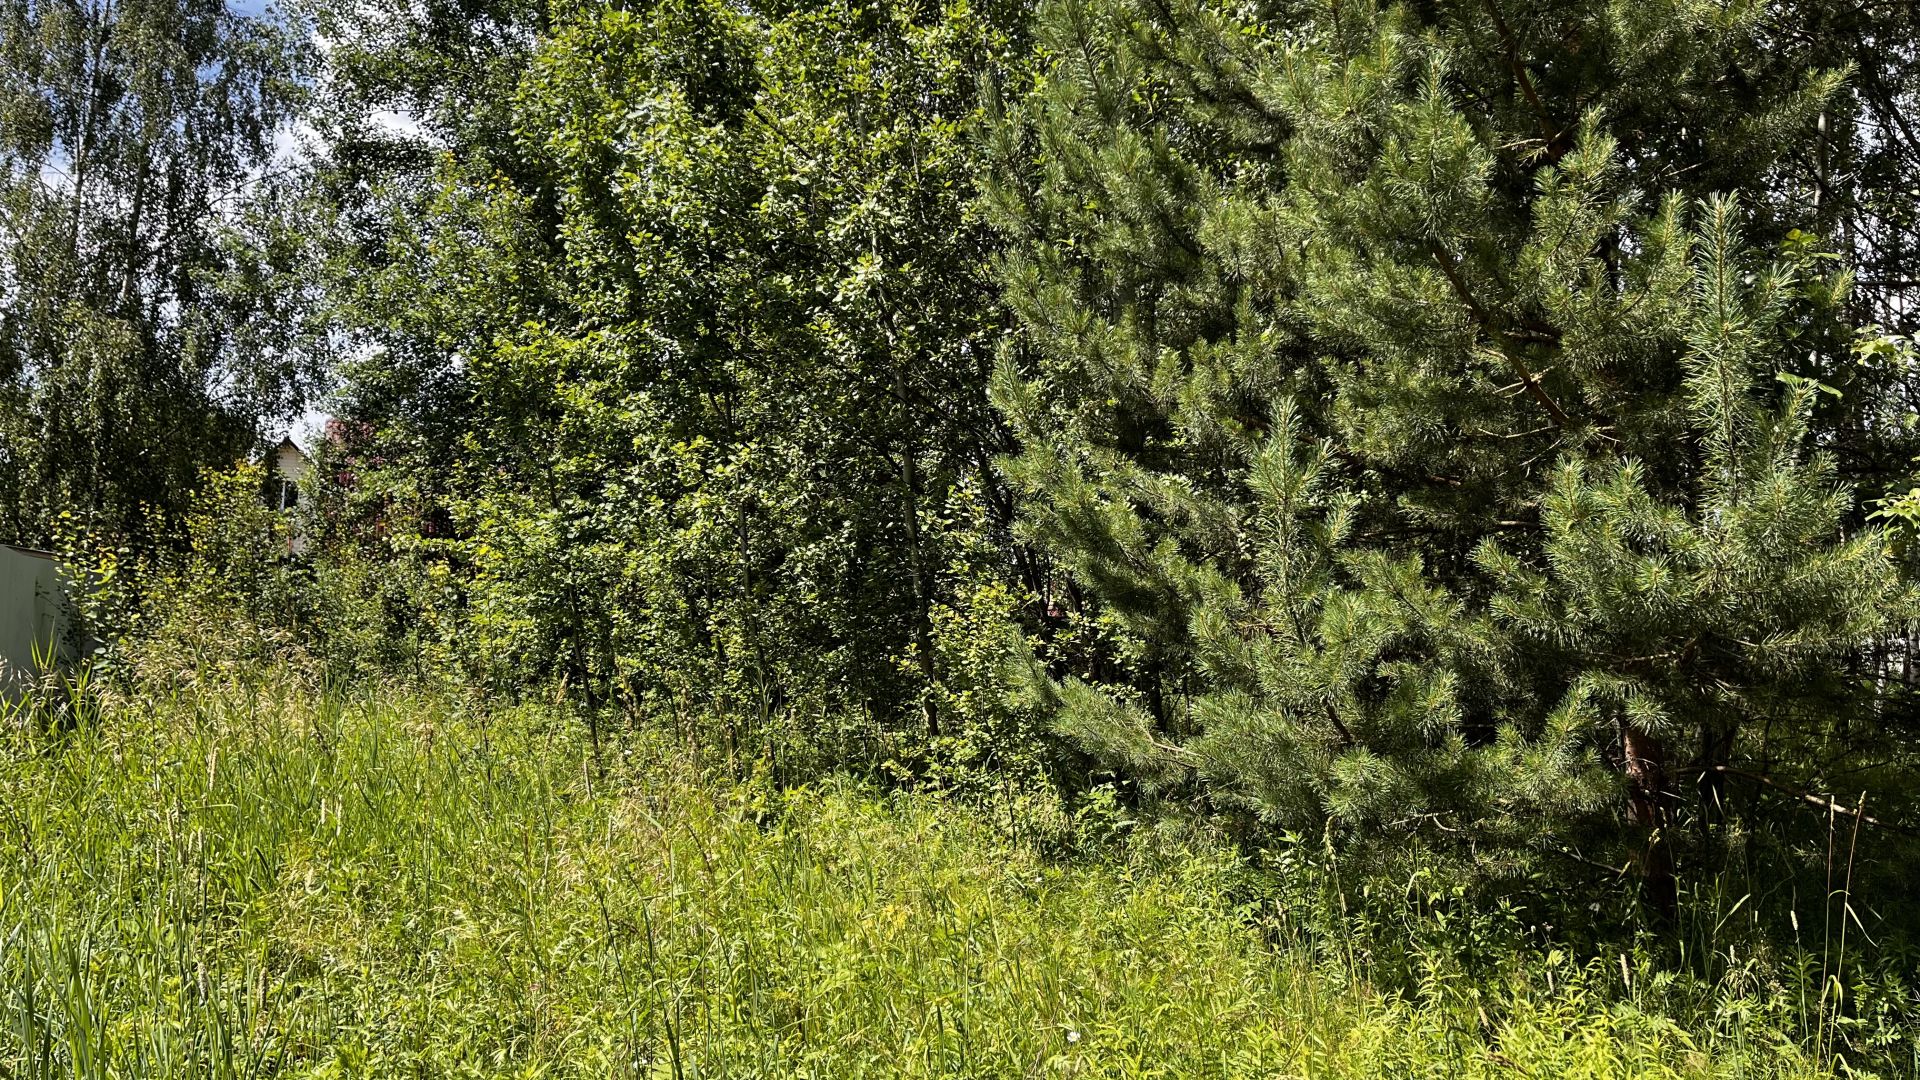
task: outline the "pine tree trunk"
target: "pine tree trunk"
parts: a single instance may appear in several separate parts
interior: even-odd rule
[[[1671,918],[1676,911],[1677,889],[1668,834],[1670,816],[1667,807],[1667,751],[1657,738],[1635,729],[1629,723],[1624,730],[1625,769],[1628,781],[1628,821],[1642,836],[1644,845],[1637,858],[1645,901],[1663,918]]]

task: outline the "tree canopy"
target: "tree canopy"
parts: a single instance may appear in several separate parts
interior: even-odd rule
[[[10,542],[48,543],[59,513],[81,516],[94,528],[151,541],[175,526],[205,467],[229,465],[252,447],[262,426],[299,414],[326,342],[305,318],[313,283],[302,267],[304,209],[283,160],[312,60],[312,47],[296,27],[201,0],[11,0],[0,9],[0,530]]]

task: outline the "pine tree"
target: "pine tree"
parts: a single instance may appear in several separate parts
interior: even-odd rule
[[[1766,5],[1494,0],[1398,6],[1063,0],[1044,9],[1041,36],[1052,64],[1005,130],[995,212],[1015,246],[1001,274],[1027,336],[1002,367],[995,390],[1023,445],[1008,472],[1023,492],[1027,531],[1069,577],[1096,645],[1061,651],[1040,689],[1065,734],[1146,789],[1198,798],[1276,829],[1329,830],[1377,849],[1449,849],[1488,873],[1518,872],[1544,853],[1638,861],[1659,904],[1671,892],[1671,823],[1683,781],[1720,777],[1759,754],[1758,731],[1821,730],[1867,693],[1835,664],[1909,608],[1880,536],[1860,522],[1810,423],[1840,357],[1828,352],[1847,282],[1795,228],[1807,226],[1793,146],[1833,101],[1840,75],[1795,64],[1770,43]]]

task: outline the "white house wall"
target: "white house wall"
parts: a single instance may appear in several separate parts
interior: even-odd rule
[[[0,544],[0,693],[11,695],[36,673],[36,651],[58,655],[62,662],[71,660],[70,621],[60,570],[53,557]]]

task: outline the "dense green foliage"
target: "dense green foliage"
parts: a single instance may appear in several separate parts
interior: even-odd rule
[[[787,748],[862,742],[901,725],[940,733],[936,623],[966,585],[955,576],[974,531],[992,517],[990,465],[1004,438],[983,393],[996,334],[986,232],[970,201],[982,160],[975,81],[1009,65],[1015,32],[971,9],[828,5],[787,14],[689,2],[639,10],[588,10],[551,27],[513,96],[513,173],[472,174],[486,162],[454,162],[444,190],[404,224],[361,312],[385,370],[348,388],[348,407],[385,396],[429,337],[460,395],[455,462],[374,406],[366,418],[400,469],[447,468],[457,556],[470,570],[468,658],[483,681],[515,686],[529,668],[561,675],[590,710],[706,709],[788,725]]]
[[[368,352],[345,373],[326,567],[374,557],[389,574],[339,573],[426,657],[496,693],[562,687],[592,725],[666,715],[797,776],[835,763],[929,775],[1016,759],[1072,787],[1110,770],[1136,799],[1199,803],[1256,837],[1326,830],[1397,859],[1446,855],[1477,879],[1581,875],[1580,866],[1635,864],[1665,911],[1679,882],[1765,859],[1812,870],[1817,818],[1775,830],[1779,793],[1827,792],[1841,775],[1895,819],[1906,815],[1910,592],[1899,539],[1868,520],[1869,501],[1905,485],[1914,446],[1898,202],[1911,18],[1809,6],[1546,4],[1174,6],[1110,0],[1001,11],[918,5],[712,6],[417,13],[347,36],[330,80],[337,312]],[[1879,278],[1856,294],[1847,263],[1870,248]]]
[[[1840,724],[1861,751],[1881,745],[1857,719],[1885,696],[1844,669],[1852,650],[1890,635],[1913,610],[1883,536],[1864,529],[1814,425],[1855,426],[1875,405],[1821,392],[1854,368],[1841,315],[1846,279],[1794,225],[1812,227],[1785,151],[1837,94],[1836,76],[1779,62],[1765,8],[1685,7],[1629,19],[1614,5],[1566,3],[1511,17],[1470,3],[1424,11],[1338,3],[1330,15],[1120,3],[1053,5],[1041,19],[1052,66],[1003,153],[1040,164],[997,194],[1000,216],[1022,242],[1005,261],[1010,295],[1039,357],[1004,373],[1000,397],[1024,445],[1009,474],[1028,496],[1030,533],[1080,582],[1108,639],[1082,672],[1050,690],[1066,730],[1103,760],[1161,790],[1191,789],[1291,830],[1335,829],[1397,851],[1459,847],[1489,869],[1528,869],[1527,855],[1575,846],[1614,862],[1608,820],[1654,834],[1638,857],[1657,892],[1669,889],[1676,812],[1723,813],[1727,770],[1833,748]]]

